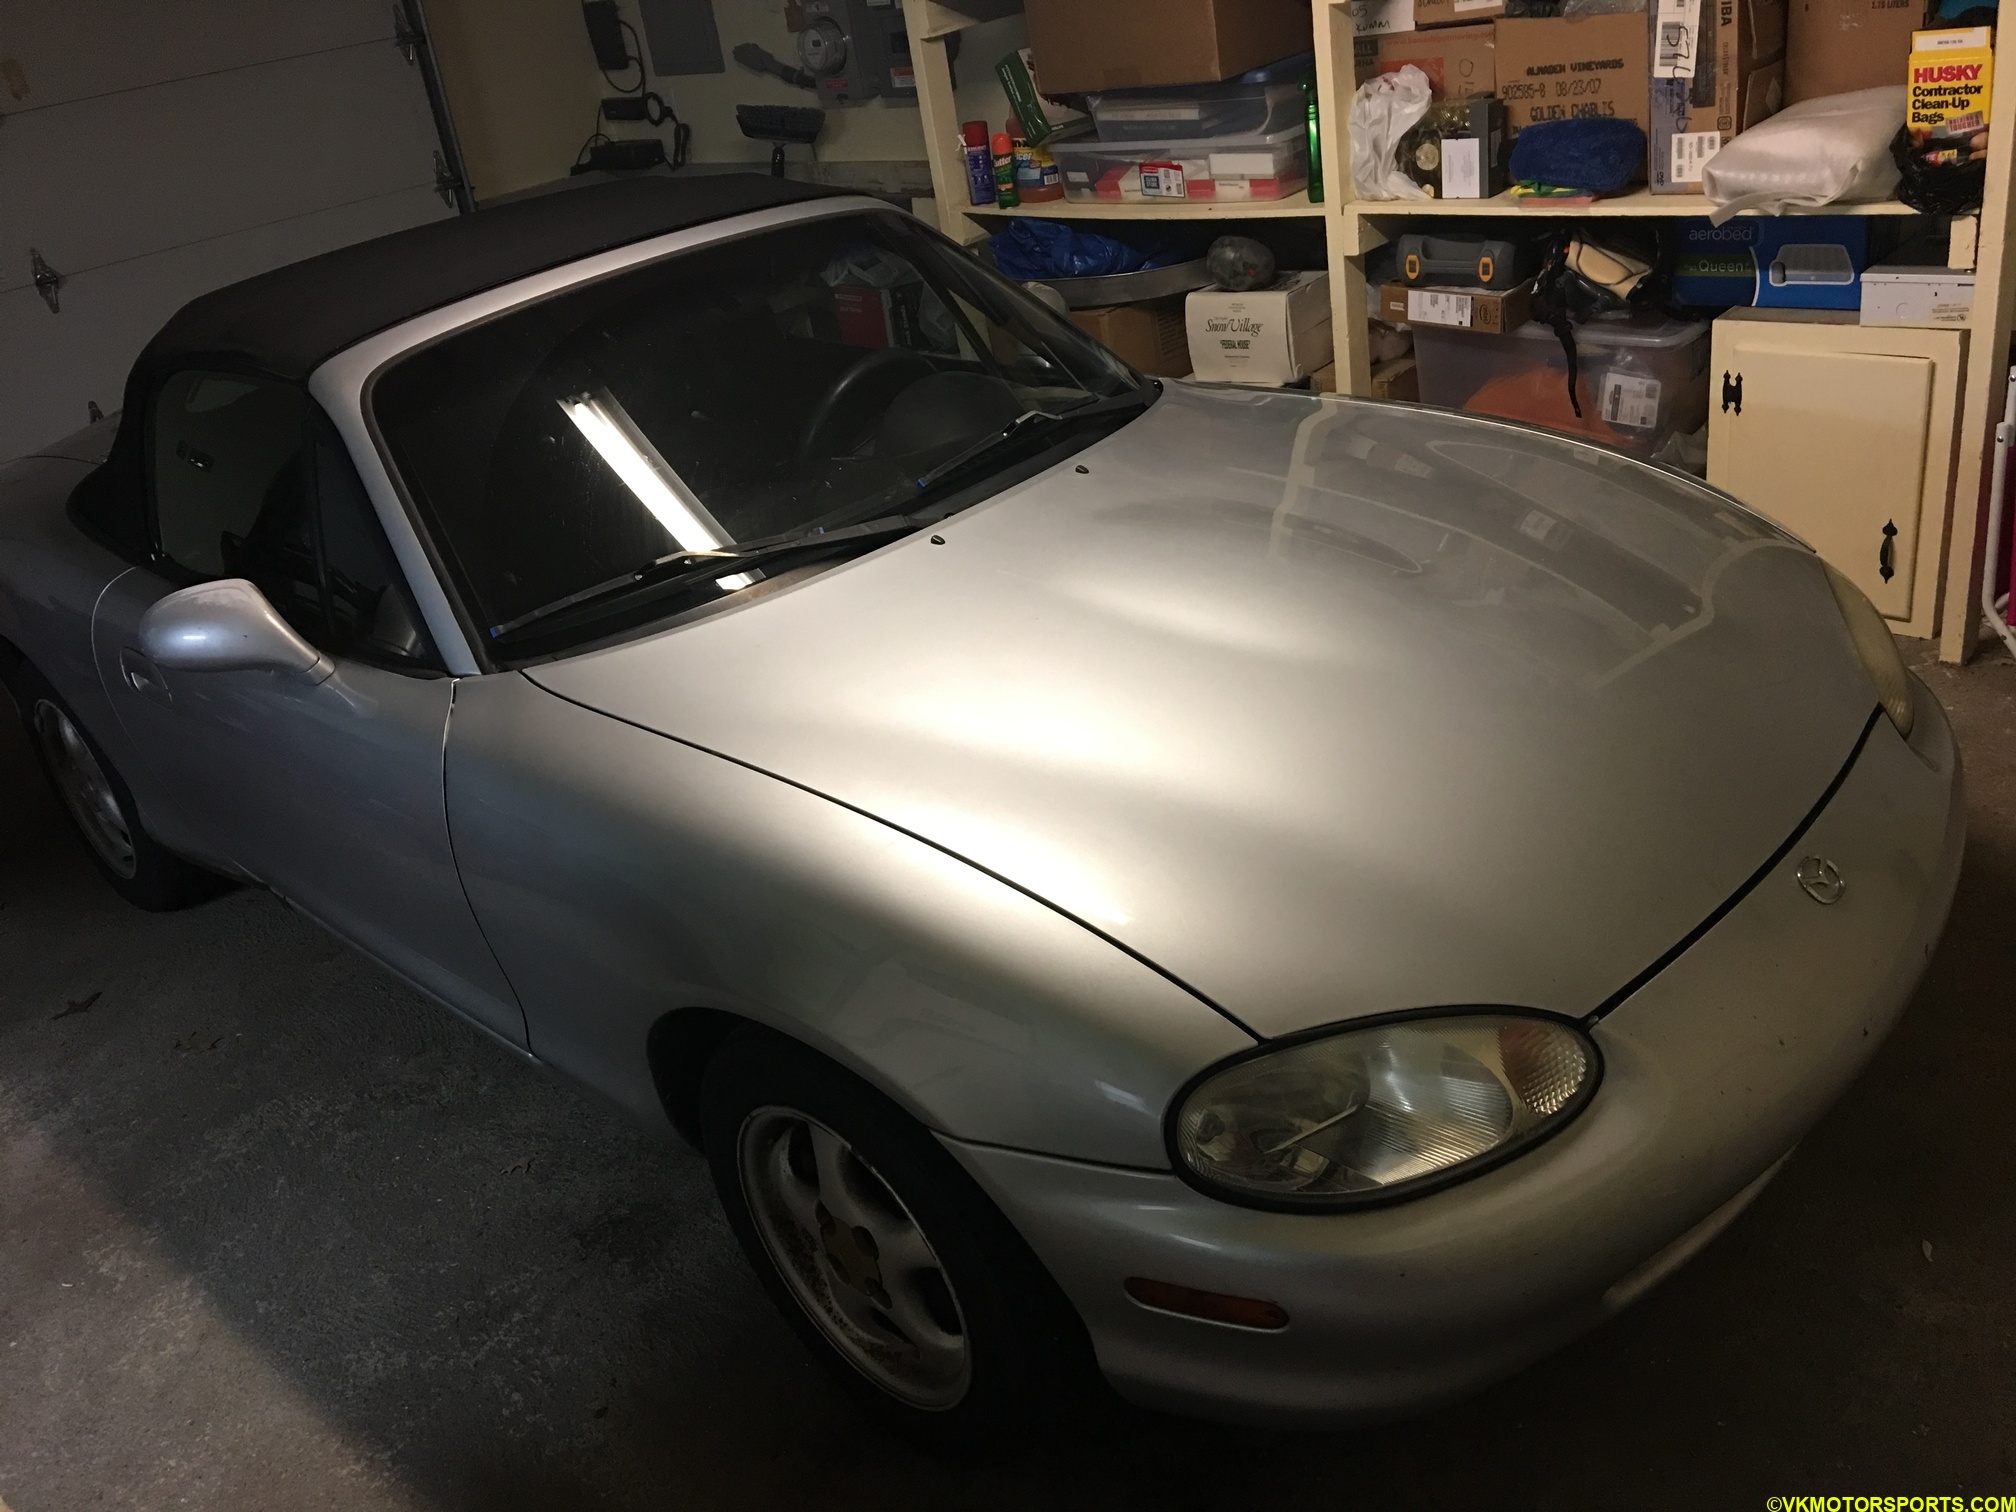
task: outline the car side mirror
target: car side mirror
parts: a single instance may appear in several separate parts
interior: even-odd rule
[[[170,593],[150,606],[139,622],[141,651],[159,667],[190,672],[261,670],[287,675],[313,685],[325,681],[335,670],[334,664],[287,623],[250,581],[235,578],[204,583]]]

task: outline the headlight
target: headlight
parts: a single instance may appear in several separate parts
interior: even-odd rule
[[[1215,1195],[1251,1205],[1287,1209],[1339,1209],[1415,1195],[1480,1172],[1557,1131],[1586,1103],[1601,1073],[1594,1042],[1564,1021],[1527,1014],[1473,1013],[1412,1017],[1338,1032],[1252,1055],[1205,1076],[1179,1103],[1169,1131],[1180,1171]]]
[[[1863,592],[1831,566],[1826,566],[1828,581],[1845,620],[1857,654],[1876,687],[1879,703],[1902,735],[1909,737],[1915,716],[1910,680],[1888,624]]]

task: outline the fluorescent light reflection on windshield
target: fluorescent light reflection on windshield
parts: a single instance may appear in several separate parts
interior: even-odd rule
[[[727,534],[685,486],[619,403],[607,390],[560,400],[562,410],[584,438],[683,552],[721,550],[729,544]],[[755,580],[752,574],[738,573],[716,580],[725,592],[748,587]]]

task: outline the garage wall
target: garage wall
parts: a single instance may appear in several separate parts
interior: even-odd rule
[[[292,260],[451,213],[435,185],[436,134],[421,73],[395,46],[391,0],[9,0],[0,16],[0,454],[2,461],[57,439],[86,423],[88,403],[116,410],[126,374],[141,345],[178,306],[200,293]],[[37,253],[64,279],[52,311],[32,279]]]
[[[731,59],[734,46],[752,41],[786,62],[795,62],[795,36],[786,27],[783,0],[713,0],[726,73],[649,79],[650,83],[694,129],[692,159],[698,163],[768,163],[770,147],[742,136],[734,118],[737,103],[813,105],[812,94],[742,67]],[[824,163],[923,162],[926,156],[917,108],[878,100],[830,112],[816,155]],[[1027,44],[1026,24],[1019,14],[967,30],[957,71],[962,118],[986,118],[998,128],[1009,108],[993,74],[993,64],[1003,53]],[[624,17],[643,35],[635,0],[621,0]],[[588,74],[598,94],[607,90],[588,53]],[[625,122],[611,134],[633,135],[649,128]],[[807,157],[802,148],[790,150],[794,163]]]

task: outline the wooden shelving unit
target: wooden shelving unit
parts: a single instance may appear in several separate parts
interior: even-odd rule
[[[1275,200],[1201,200],[1160,203],[1120,201],[1054,201],[1011,208],[961,205],[955,208],[961,216],[977,219],[987,217],[1035,217],[1065,219],[1150,221],[1155,220],[1315,218],[1325,215],[1325,206],[1311,203],[1306,192]]]
[[[967,205],[947,40],[977,22],[938,0],[904,0],[923,125],[942,228],[960,241],[975,241],[1012,215],[1115,221],[1296,217],[1322,220],[1332,281],[1339,389],[1360,396],[1371,392],[1364,259],[1416,217],[1498,217],[1537,222],[1548,219],[1706,216],[1710,207],[1700,195],[1655,196],[1643,190],[1585,207],[1523,208],[1505,197],[1481,201],[1366,201],[1348,197],[1350,151],[1345,109],[1354,90],[1353,27],[1348,0],[1311,0],[1316,50],[1322,156],[1329,192],[1326,202],[1312,205],[1305,194],[1284,201],[1135,203],[1062,201],[1007,210]],[[2016,327],[2016,245],[2007,234],[2016,169],[2010,130],[1993,132],[1977,255],[1977,284],[1955,445],[1957,464],[1953,506],[1945,523],[1939,640],[1941,659],[1958,663],[1972,654],[1980,632],[1981,534],[1995,427],[2000,418],[2012,327]],[[1992,119],[2016,122],[2016,42],[2006,66],[1997,67]],[[1812,213],[1900,216],[1916,213],[1897,202],[1825,206]]]

